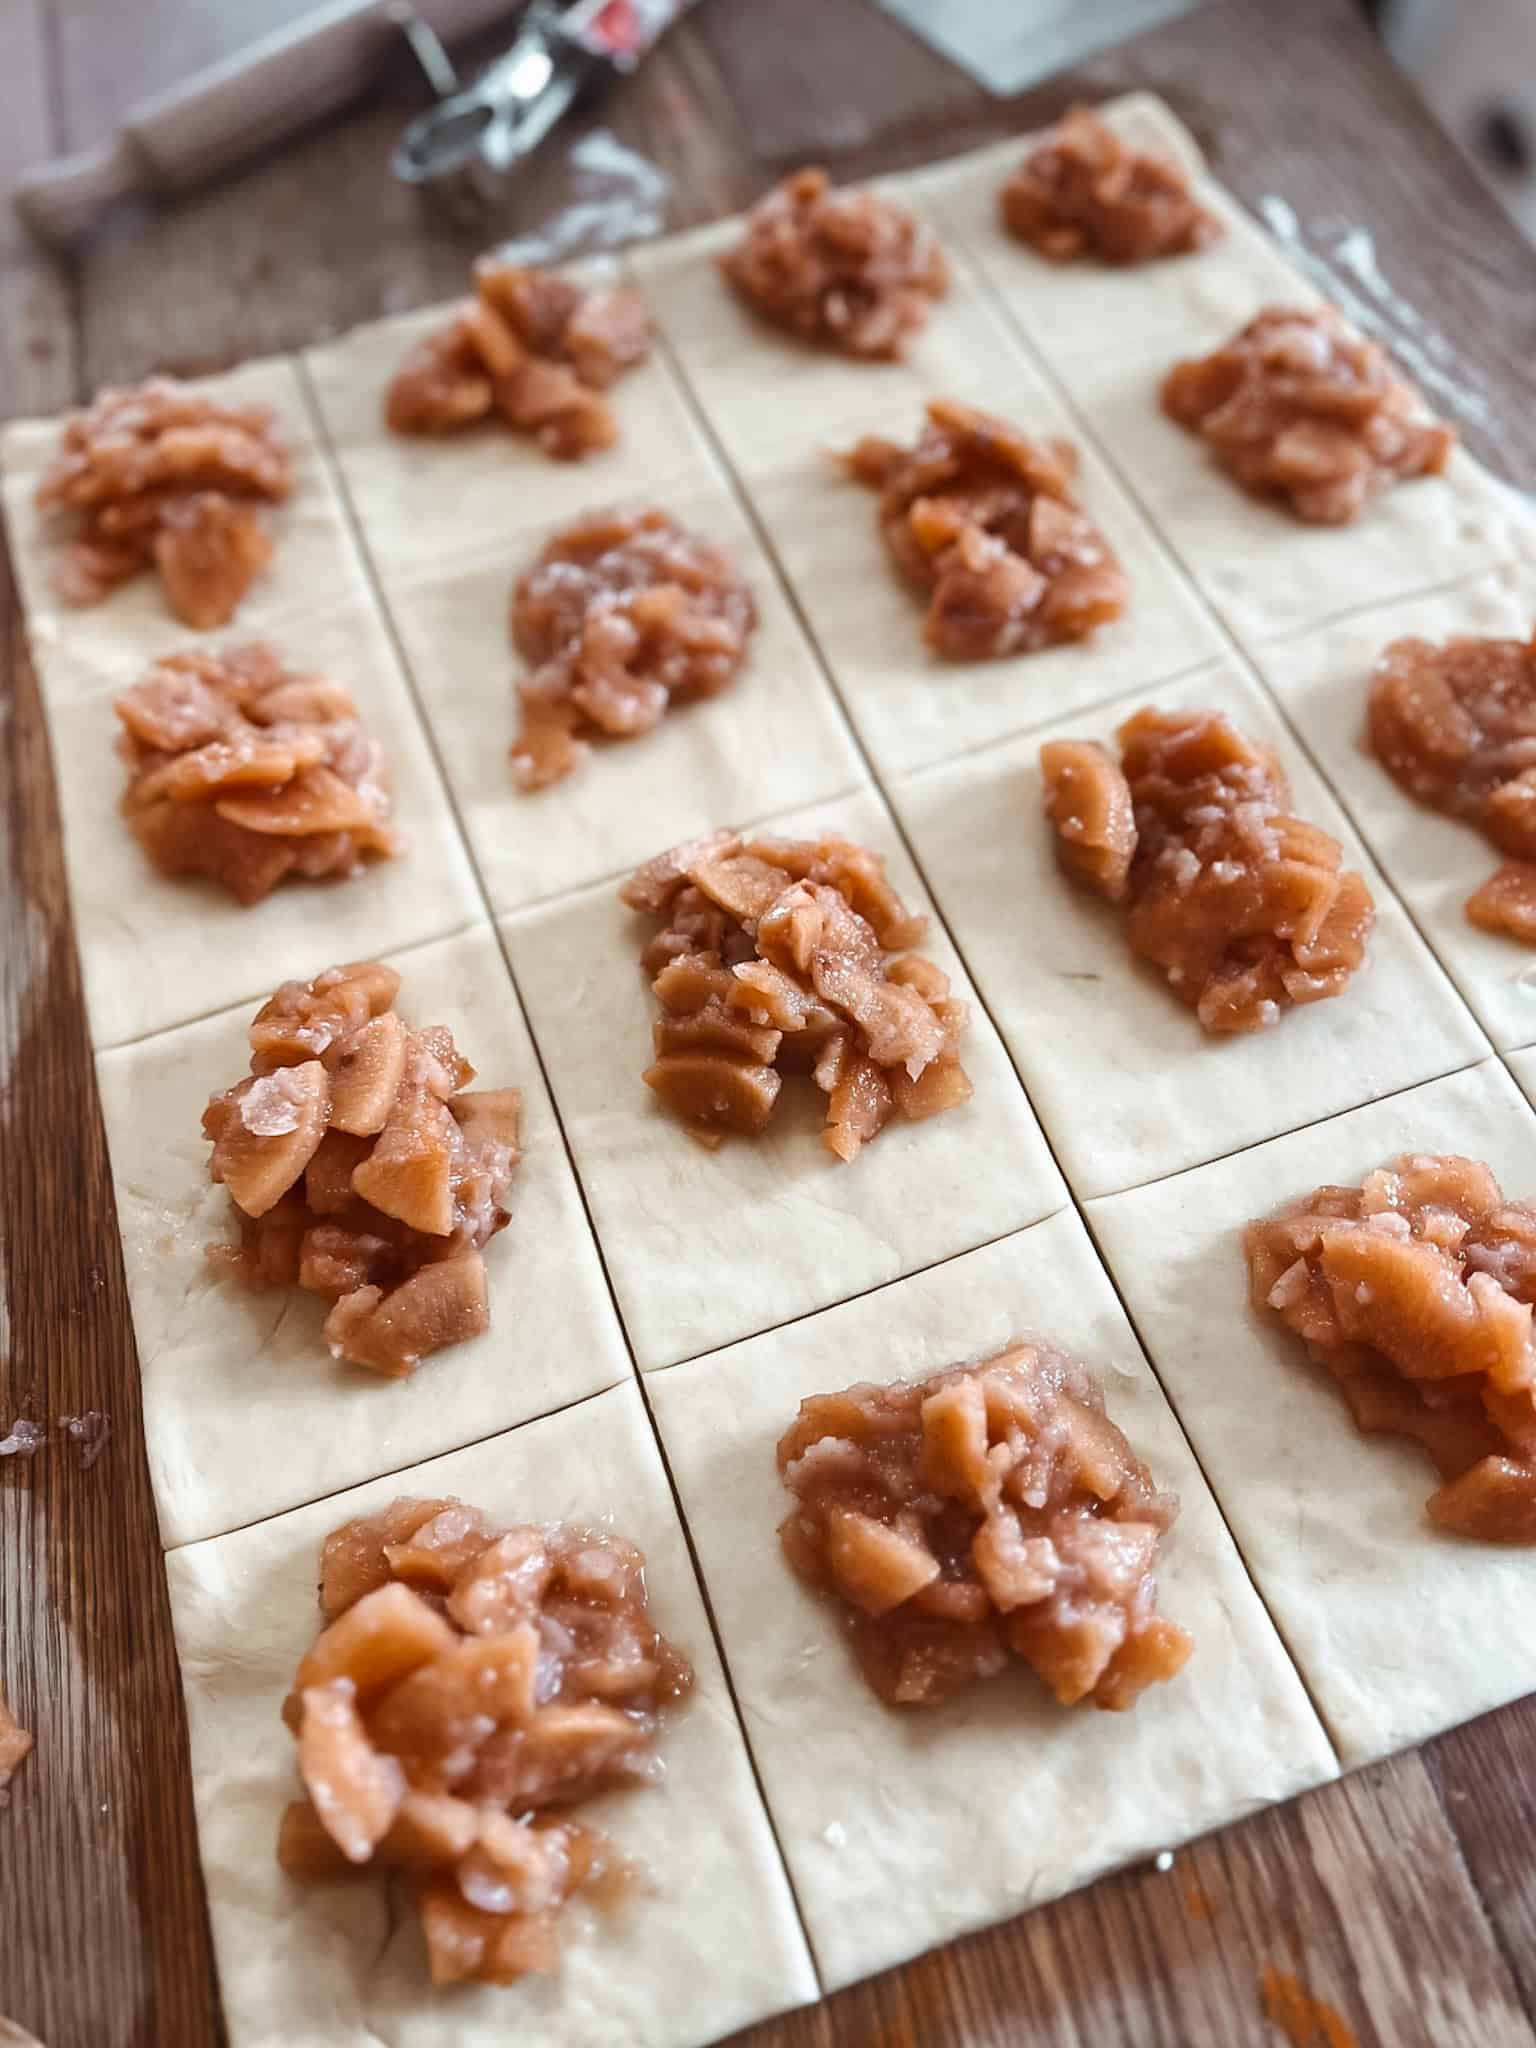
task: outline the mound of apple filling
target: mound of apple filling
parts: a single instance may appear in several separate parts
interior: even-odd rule
[[[1177,1515],[1177,1497],[1160,1492],[1106,1411],[1093,1377],[1050,1343],[1022,1342],[981,1363],[950,1368],[921,1381],[857,1385],[806,1400],[778,1445],[778,1469],[797,1503],[779,1530],[786,1556],[806,1582],[840,1597],[859,1668],[878,1697],[895,1706],[932,1705],[1022,1659],[1061,1703],[1128,1709],[1148,1685],[1174,1677],[1193,1650],[1191,1637],[1156,1611],[1155,1569],[1160,1541]]]
[[[449,320],[414,346],[387,389],[385,421],[398,434],[440,435],[495,417],[516,432],[532,437],[548,456],[575,461],[612,445],[619,437],[618,419],[604,394],[619,377],[646,359],[652,342],[649,319],[639,294],[624,287],[588,291],[552,272],[484,259],[474,267],[474,296],[455,307]]]
[[[489,1328],[487,1281],[480,1250],[510,1221],[507,1200],[519,1153],[520,1096],[515,1089],[466,1090],[475,1073],[443,1026],[411,1030],[393,1010],[400,976],[375,962],[331,968],[310,982],[286,982],[257,1014],[250,1029],[251,1073],[209,1101],[202,1127],[213,1145],[210,1173],[232,1197],[239,1242],[209,1246],[209,1257],[252,1287],[299,1286],[332,1303],[323,1331],[332,1354],[392,1378],[407,1375],[429,1354]]]
[[[1367,734],[1371,748],[1400,787],[1425,806],[1476,826],[1506,859],[1466,902],[1465,913],[1473,925],[1536,944],[1536,646],[1528,639],[1457,635],[1438,645],[1417,637],[1392,642],[1378,659],[1370,687]]]
[[[1244,1241],[1253,1306],[1293,1332],[1336,1380],[1358,1428],[1410,1436],[1423,1446],[1444,1482],[1427,1502],[1430,1519],[1445,1531],[1490,1542],[1536,1543],[1536,1348],[1531,1327],[1536,1294],[1536,1206],[1507,1199],[1488,1166],[1460,1156],[1404,1155],[1367,1175],[1359,1186],[1325,1185],[1248,1226]]]
[[[897,571],[928,599],[923,638],[935,652],[951,660],[973,660],[1033,652],[1055,644],[1083,639],[1125,612],[1130,585],[1108,540],[1075,501],[1078,451],[1066,440],[1033,438],[1008,421],[952,399],[933,399],[927,405],[927,423],[910,449],[880,436],[863,436],[840,460],[855,479],[880,492],[880,528]]]
[[[1374,904],[1362,876],[1342,867],[1342,849],[1329,833],[1290,814],[1289,780],[1273,750],[1249,741],[1218,711],[1161,712],[1148,707],[1118,728],[1119,763],[1096,741],[1052,741],[1040,749],[1046,808],[1061,865],[1073,878],[1126,909],[1131,950],[1160,969],[1173,992],[1211,1033],[1245,1032],[1272,1026],[1286,1008],[1339,995],[1362,964],[1374,919]]]
[[[1135,150],[1089,107],[1072,108],[1020,164],[998,193],[1001,217],[1009,232],[1053,261],[1066,262],[1089,256],[1110,265],[1135,265],[1205,248],[1224,234],[1222,222],[1196,200],[1183,167],[1160,152]]]
[[[305,1797],[285,1809],[277,1853],[284,1871],[302,1883],[323,1883],[372,1871],[404,1875],[420,1917],[433,1982],[509,1982],[558,1967],[561,1910],[577,1892],[599,1898],[621,1889],[631,1872],[603,1835],[569,1817],[572,1809],[601,1791],[657,1781],[662,1769],[655,1745],[665,1712],[689,1696],[692,1666],[657,1630],[649,1613],[642,1552],[619,1537],[555,1523],[502,1526],[459,1501],[400,1498],[377,1515],[348,1522],[325,1539],[320,1566],[321,1633],[302,1660],[282,1712],[296,1739]]]
[[[512,641],[532,670],[518,688],[522,728],[512,750],[513,779],[525,791],[545,787],[569,773],[589,751],[583,733],[593,730],[609,740],[631,739],[652,732],[672,705],[716,696],[735,682],[758,618],[751,590],[726,551],[655,506],[622,506],[587,512],[552,535],[515,587],[511,610]]]
[[[719,258],[721,273],[737,295],[766,320],[813,343],[862,359],[900,359],[927,321],[932,303],[949,290],[949,267],[942,248],[929,227],[906,206],[865,189],[835,189],[824,169],[806,166],[772,189],[747,213],[742,239]]]
[[[196,388],[169,377],[152,377],[139,386],[101,390],[90,407],[66,420],[57,459],[42,477],[36,493],[39,510],[70,530],[54,566],[55,586],[67,604],[96,604],[120,584],[151,568],[158,571],[170,609],[188,626],[202,630],[225,624],[272,555],[272,543],[258,507],[287,498],[293,481],[289,448],[270,407],[221,405]]]
[[[1162,384],[1162,408],[1177,423],[1202,437],[1228,472],[1250,493],[1282,501],[1304,523],[1336,525],[1351,523],[1381,493],[1400,482],[1443,472],[1455,447],[1456,432],[1432,416],[1420,392],[1396,371],[1384,349],[1360,335],[1330,308],[1269,307],[1212,354],[1175,363]]]
[[[390,822],[389,779],[382,748],[365,730],[349,689],[328,678],[291,672],[271,647],[255,644],[218,650],[190,649],[161,658],[113,705],[123,728],[118,744],[130,770],[123,811],[154,867],[169,878],[199,873],[219,883],[243,905],[255,904],[286,878],[327,879],[356,875],[368,859],[393,857],[400,846]]]
[[[958,1057],[969,1014],[936,964],[906,949],[920,942],[927,920],[908,912],[887,879],[879,856],[842,839],[799,840],[724,831],[673,848],[641,868],[619,891],[624,904],[666,920],[641,955],[663,1012],[653,1028],[656,1059],[643,1078],[698,1141],[714,1147],[728,1131],[756,1137],[770,1122],[785,1072],[807,1072],[828,1099],[823,1143],[848,1162],[893,1119],[919,1120],[961,1106],[973,1093]]]

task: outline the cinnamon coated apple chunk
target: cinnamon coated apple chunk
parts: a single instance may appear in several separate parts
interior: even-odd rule
[[[331,1303],[323,1331],[331,1354],[389,1377],[407,1376],[427,1356],[489,1328],[488,1288],[481,1250],[510,1221],[509,1195],[519,1156],[520,1095],[514,1088],[470,1090],[475,1074],[445,1027],[410,1028],[393,1008],[400,976],[378,963],[356,963],[283,985],[257,1014],[250,1028],[250,1074],[209,1100],[202,1127],[213,1146],[210,1175],[231,1197],[238,1240],[209,1246],[210,1259],[251,1288],[299,1287]]]
[[[1420,1443],[1443,1483],[1428,1500],[1428,1517],[1442,1531],[1484,1542],[1536,1543],[1536,1347],[1531,1323],[1536,1296],[1536,1204],[1507,1198],[1488,1166],[1463,1156],[1409,1155],[1393,1158],[1355,1185],[1324,1185],[1247,1226],[1244,1242],[1253,1307],[1294,1334],[1336,1382],[1359,1431],[1403,1435]]]
[[[320,1556],[321,1632],[300,1663],[282,1714],[296,1741],[305,1796],[284,1811],[277,1858],[291,1879],[310,1885],[375,1874],[404,1883],[420,1917],[433,1984],[472,1981],[504,1985],[558,1968],[562,1909],[578,1892],[601,1903],[623,1891],[634,1873],[610,1840],[573,1816],[596,1793],[658,1783],[663,1765],[656,1745],[666,1716],[690,1697],[691,1664],[657,1629],[649,1611],[643,1553],[620,1537],[559,1523],[502,1524],[458,1500],[404,1498],[330,1533]]]
[[[1339,995],[1362,965],[1374,918],[1373,900],[1361,875],[1343,867],[1340,844],[1325,831],[1290,814],[1289,781],[1274,751],[1245,739],[1221,712],[1160,712],[1148,707],[1118,729],[1119,762],[1097,741],[1052,741],[1040,749],[1045,801],[1061,866],[1074,880],[1124,908],[1131,950],[1161,971],[1174,995],[1194,1009],[1205,1031],[1220,1034],[1268,1028],[1289,1008]]]
[[[662,1011],[654,1027],[655,1060],[643,1078],[696,1139],[713,1148],[729,1132],[756,1137],[769,1125],[786,1075],[807,1075],[828,1099],[822,1143],[848,1162],[893,1119],[920,1120],[961,1106],[973,1092],[958,1055],[968,1023],[967,1005],[951,996],[947,976],[932,962],[908,949],[920,943],[927,920],[906,911],[876,854],[840,838],[798,840],[724,830],[669,850],[640,869],[619,891],[625,905],[663,921],[641,955]]]
[[[219,883],[243,905],[255,904],[286,878],[323,879],[351,877],[371,859],[393,857],[400,845],[389,820],[389,778],[381,746],[366,733],[349,689],[332,679],[290,671],[272,648],[258,644],[237,648],[186,651],[161,658],[114,703],[122,729],[118,744],[130,770],[123,811],[154,867],[167,878],[201,874]]]
[[[1178,1511],[1177,1497],[1160,1491],[1109,1415],[1094,1377],[1049,1342],[1021,1342],[984,1361],[889,1385],[865,1383],[806,1399],[777,1447],[779,1472],[796,1503],[779,1531],[788,1562],[809,1585],[838,1599],[856,1660],[873,1692],[893,1707],[932,1706],[1022,1660],[1061,1703],[1129,1709],[1148,1685],[1174,1677],[1192,1652],[1192,1638],[1156,1611],[1158,1550]]]

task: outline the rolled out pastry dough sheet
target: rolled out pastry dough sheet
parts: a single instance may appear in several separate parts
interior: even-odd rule
[[[394,651],[373,604],[352,536],[309,420],[308,403],[292,362],[273,359],[199,386],[232,402],[271,404],[293,444],[295,484],[291,499],[268,510],[276,551],[229,628],[214,636],[196,634],[170,614],[158,575],[143,573],[94,608],[65,608],[53,593],[49,574],[54,547],[32,504],[36,482],[57,451],[58,423],[23,420],[4,430],[5,505],[51,737],[78,944],[94,1044],[116,1045],[271,991],[323,931],[336,959],[400,948],[464,928],[481,910],[473,876]],[[384,748],[393,783],[395,820],[406,843],[397,859],[369,863],[358,877],[337,883],[286,883],[248,910],[211,882],[158,877],[120,814],[127,767],[116,751],[112,699],[161,655],[213,641],[234,646],[269,638],[295,670],[329,674],[352,688],[362,720]]]
[[[1157,1178],[1485,1058],[1488,1043],[1264,693],[1230,659],[1218,668],[1049,725],[1007,744],[895,782],[890,796],[949,926],[1015,1061],[1069,1181],[1080,1198],[1101,1195]],[[1292,781],[1294,811],[1341,838],[1346,864],[1363,871],[1378,913],[1363,968],[1338,997],[1285,1011],[1270,1029],[1216,1038],[1206,1033],[1158,972],[1131,955],[1123,911],[1061,873],[1044,808],[1038,749],[1046,739],[1082,736],[1113,746],[1117,725],[1143,706],[1223,710],[1243,734],[1274,745]]]
[[[472,1447],[216,1540],[175,1550],[166,1560],[189,1719],[196,1803],[213,1929],[232,2048],[547,2048],[692,2048],[818,1994],[815,1976],[716,1653],[654,1438],[633,1380],[594,1399]],[[330,1529],[404,1494],[458,1496],[507,1521],[559,1519],[610,1525],[645,1549],[649,1596],[657,1623],[694,1662],[698,1683],[690,1705],[667,1723],[660,1741],[667,1774],[660,1786],[603,1798],[582,1811],[646,1867],[648,1882],[610,1914],[570,1907],[560,1972],[514,1986],[431,1989],[415,1912],[375,1877],[330,1887],[297,1887],[278,1870],[273,1852],[282,1808],[301,1791],[292,1739],[280,1720],[280,1704],[319,1625],[315,1591],[319,1546]]]
[[[1462,1153],[1487,1162],[1512,1198],[1536,1194],[1536,1116],[1497,1060],[1493,1060],[1156,1185],[1088,1204],[1088,1218],[1124,1300],[1256,1582],[1348,1767],[1412,1745],[1536,1687],[1536,1641],[1529,1626],[1531,1562],[1528,1550],[1460,1540],[1435,1531],[1424,1511],[1438,1478],[1428,1457],[1404,1440],[1359,1434],[1329,1376],[1289,1333],[1249,1310],[1241,1227],[1324,1183],[1349,1183],[1403,1152]]]
[[[653,1058],[651,1025],[658,1009],[638,956],[659,922],[626,910],[611,883],[503,922],[503,937],[582,1181],[633,1350],[647,1371],[801,1316],[1033,1222],[1065,1204],[1067,1193],[1000,1041],[976,1003],[961,1057],[976,1091],[966,1106],[920,1123],[893,1122],[848,1165],[819,1142],[826,1100],[806,1077],[787,1077],[765,1134],[706,1151],[662,1106],[640,1077]],[[891,881],[912,909],[931,910],[880,799],[870,793],[769,822],[767,829],[794,835],[833,830],[885,856]],[[947,972],[959,998],[973,992],[936,918],[918,949]]]
[[[1076,1215],[1066,1211],[1019,1234],[780,1331],[651,1376],[648,1385],[762,1781],[825,1983],[830,1989],[1056,1895],[1101,1873],[1334,1775],[1333,1753]],[[935,1708],[900,1713],[867,1690],[843,1639],[836,1604],[808,1591],[783,1562],[774,1534],[790,1503],[775,1469],[775,1446],[802,1398],[864,1378],[889,1382],[992,1354],[1018,1333],[1050,1335],[1102,1376],[1109,1411],[1160,1482],[1181,1494],[1182,1511],[1159,1556],[1160,1607],[1196,1638],[1190,1664],[1125,1715],[1058,1706],[1022,1666]]]
[[[297,1289],[248,1290],[208,1265],[205,1245],[235,1238],[228,1196],[210,1182],[200,1119],[207,1097],[248,1072],[251,1004],[98,1057],[98,1073],[140,1361],[148,1456],[166,1545],[212,1536],[481,1438],[615,1384],[631,1370],[539,1068],[494,934],[485,923],[470,931],[399,956],[401,1013],[410,1025],[447,1024],[477,1072],[476,1087],[516,1086],[523,1092],[522,1158],[512,1185],[512,1221],[486,1248],[492,1326],[485,1335],[427,1359],[410,1378],[396,1381],[330,1358],[320,1334],[327,1304]],[[294,975],[311,976],[335,961],[311,936],[306,951],[287,964]]]
[[[724,545],[750,584],[760,615],[741,674],[720,697],[670,710],[653,732],[631,742],[594,742],[589,759],[550,789],[523,794],[513,784],[508,754],[518,724],[514,680],[525,668],[508,641],[509,602],[515,577],[534,559],[546,535],[543,527],[470,550],[451,568],[433,563],[389,578],[387,595],[493,910],[511,911],[634,868],[664,846],[712,830],[721,818],[750,818],[839,796],[866,778],[829,684],[740,505],[721,476],[711,473],[656,498],[686,526]]]
[[[1189,130],[1155,97],[1137,92],[1098,109],[1111,126],[1138,148],[1160,150],[1184,165],[1200,203],[1221,218],[1227,232],[1220,242],[1192,256],[1121,268],[1089,262],[1059,263],[1045,258],[1008,232],[1000,218],[998,191],[1040,137],[1038,131],[917,173],[913,184],[949,238],[957,238],[1010,315],[1049,364],[1100,352],[1111,338],[1130,335],[1163,341],[1179,353],[1216,345],[1270,303],[1316,304],[1321,295],[1295,272],[1268,236],[1211,176]]]
[[[1079,501],[1116,550],[1132,587],[1127,614],[1084,641],[997,660],[958,663],[933,655],[923,642],[924,599],[897,575],[879,528],[880,494],[848,477],[831,458],[826,433],[797,433],[750,457],[744,471],[751,498],[878,772],[894,774],[978,747],[1039,721],[1200,666],[1224,650],[1224,640],[1129,497],[1022,352],[1014,352],[1003,383],[997,377],[941,391],[996,413],[1035,436],[1070,438],[1083,458],[1077,486]],[[924,422],[922,404],[850,422],[835,443],[848,448],[863,431],[876,431],[910,446]]]
[[[1257,665],[1301,733],[1415,920],[1496,1046],[1503,1049],[1536,1042],[1536,950],[1473,926],[1463,912],[1466,898],[1493,873],[1504,857],[1473,825],[1440,815],[1407,795],[1364,744],[1370,681],[1379,654],[1396,638],[1418,637],[1440,642],[1457,634],[1528,639],[1536,606],[1536,568],[1509,567],[1452,590],[1352,616],[1310,634],[1261,650]]]

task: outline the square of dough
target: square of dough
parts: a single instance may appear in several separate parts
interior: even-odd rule
[[[1001,1043],[981,1007],[973,1002],[962,1058],[976,1093],[962,1108],[918,1123],[893,1122],[848,1166],[820,1143],[826,1100],[807,1078],[788,1077],[765,1134],[755,1139],[728,1136],[715,1152],[698,1145],[644,1084],[657,1006],[638,958],[658,922],[625,909],[612,882],[503,922],[503,936],[585,1192],[634,1353],[646,1371],[788,1321],[1035,1221],[1064,1204],[1066,1191]],[[931,908],[883,805],[872,792],[768,822],[763,828],[793,835],[827,829],[885,856],[893,885],[915,911]],[[917,950],[937,961],[963,1000],[973,991],[938,919]]]
[[[8,506],[15,558],[30,608],[29,629],[50,730],[76,933],[94,1044],[112,1046],[270,992],[323,927],[338,959],[398,949],[464,928],[481,913],[481,901],[448,798],[314,435],[291,367],[278,362],[208,381],[208,387],[246,403],[258,398],[276,406],[295,443],[296,494],[270,515],[277,544],[273,564],[218,641],[234,647],[267,638],[295,671],[323,673],[348,684],[366,728],[383,746],[393,785],[393,816],[405,842],[394,860],[371,861],[353,878],[319,883],[284,880],[262,903],[246,908],[210,880],[158,876],[120,812],[128,771],[115,746],[121,728],[111,701],[168,651],[209,644],[168,613],[157,575],[141,575],[95,608],[60,608],[48,583],[51,546],[38,529],[31,495],[41,463],[52,460],[58,428],[30,422],[12,430],[6,444]]]
[[[1486,1057],[1488,1042],[1361,846],[1342,811],[1258,686],[1230,662],[1178,683],[1051,724],[1002,747],[896,782],[890,796],[946,919],[1010,1051],[1070,1182],[1082,1198],[1110,1193],[1193,1165]],[[1155,968],[1134,958],[1127,941],[1125,912],[1061,872],[1044,806],[1038,749],[1047,738],[1091,738],[1111,748],[1119,723],[1144,706],[1221,709],[1246,736],[1275,745],[1292,782],[1295,813],[1341,838],[1346,864],[1364,872],[1378,915],[1362,970],[1338,997],[1287,1010],[1270,1030],[1224,1036],[1208,1035]]]
[[[207,1263],[205,1246],[235,1237],[229,1196],[210,1181],[200,1118],[210,1093],[231,1086],[248,1071],[250,1004],[98,1057],[98,1076],[140,1361],[149,1465],[167,1546],[208,1537],[470,1442],[614,1384],[631,1371],[577,1189],[514,990],[492,930],[485,925],[399,956],[401,1013],[410,1025],[447,1024],[483,1087],[516,1086],[523,1094],[522,1157],[511,1186],[512,1222],[485,1247],[492,1325],[485,1335],[431,1356],[407,1379],[393,1380],[330,1357],[321,1334],[327,1303],[299,1289],[248,1290]],[[287,965],[294,977],[317,974],[338,956],[314,938]]]
[[[1220,467],[1205,441],[1164,416],[1159,398],[1161,379],[1174,362],[1206,348],[1198,339],[1192,350],[1171,339],[1152,346],[1137,342],[1111,353],[1062,365],[1061,376],[1088,429],[1207,598],[1241,642],[1250,648],[1358,609],[1402,599],[1536,552],[1532,513],[1515,494],[1460,450],[1444,474],[1392,485],[1349,526],[1307,526],[1282,505],[1254,498]]]
[[[1536,571],[1507,567],[1483,579],[1410,602],[1350,616],[1308,635],[1261,651],[1259,669],[1307,740],[1376,858],[1497,1047],[1504,1049],[1536,1042],[1536,950],[1473,926],[1464,915],[1466,898],[1491,876],[1504,857],[1473,824],[1446,817],[1417,802],[1397,784],[1364,743],[1371,675],[1378,656],[1396,638],[1419,637],[1438,642],[1460,634],[1528,639],[1536,609]]]
[[[831,1990],[1336,1774],[1327,1740],[1076,1215],[1068,1210],[1020,1234],[728,1351],[651,1376],[648,1386],[766,1796],[824,1980]],[[1048,1335],[1101,1375],[1111,1416],[1183,1509],[1159,1557],[1160,1609],[1195,1637],[1190,1664],[1124,1714],[1059,1706],[1023,1665],[935,1707],[904,1712],[883,1705],[867,1687],[842,1636],[837,1601],[812,1594],[784,1561],[774,1532],[792,1504],[776,1470],[775,1446],[802,1398],[859,1381],[922,1377],[956,1361],[989,1356],[1020,1334]]]
[[[1207,172],[1195,139],[1165,104],[1151,95],[1137,93],[1102,104],[1095,110],[1134,146],[1172,156],[1190,175],[1198,202],[1221,219],[1227,231],[1219,241],[1199,252],[1136,265],[1112,266],[1087,257],[1071,262],[1052,262],[1012,235],[999,218],[999,191],[1028,153],[1045,137],[1044,129],[974,153],[918,176],[919,191],[946,231],[957,239],[1030,341],[1050,364],[1102,351],[1106,335],[1165,339],[1172,350],[1187,353],[1192,345],[1214,346],[1269,304],[1317,304],[1320,294],[1294,272],[1265,233]]]
[[[752,499],[852,717],[879,770],[894,774],[984,745],[1056,711],[1069,711],[1189,670],[1219,654],[1225,642],[1128,496],[1045,382],[1017,355],[984,385],[943,390],[1003,416],[1033,435],[1070,438],[1082,454],[1078,499],[1119,554],[1132,589],[1126,615],[1083,640],[1003,659],[960,662],[933,655],[922,640],[926,599],[899,575],[879,529],[879,494],[849,478],[829,456],[826,436],[801,434],[751,458],[745,476]],[[837,439],[848,447],[862,431],[876,431],[910,446],[924,422],[920,403],[851,424]]]
[[[712,458],[662,347],[616,382],[607,395],[620,421],[619,441],[581,461],[554,460],[532,439],[494,420],[446,435],[402,435],[389,430],[382,415],[386,388],[414,344],[443,324],[453,307],[440,305],[358,328],[338,341],[306,352],[303,360],[359,526],[388,602],[397,578],[457,567],[466,553],[497,540],[563,524],[586,508],[638,497],[666,499],[670,487],[687,486],[715,473]]]
[[[1417,1743],[1536,1687],[1536,1643],[1529,1628],[1530,1552],[1441,1535],[1428,1521],[1424,1504],[1439,1482],[1429,1457],[1404,1439],[1358,1433],[1330,1376],[1291,1334],[1248,1308],[1243,1225],[1326,1183],[1349,1183],[1403,1152],[1461,1153],[1488,1163],[1512,1199],[1536,1195],[1536,1117],[1499,1063],[1493,1060],[1159,1184],[1089,1204],[1089,1223],[1254,1578],[1346,1763],[1352,1767]]]
[[[900,361],[859,359],[800,338],[759,316],[742,302],[720,274],[716,258],[742,237],[744,221],[738,217],[667,239],[632,254],[631,265],[689,388],[730,460],[740,463],[780,445],[787,427],[797,434],[832,435],[883,407],[890,416],[916,416],[926,396],[979,386],[1008,372],[1018,344],[964,254],[946,243],[952,272],[947,295],[930,303],[929,317]],[[904,205],[911,202],[903,180],[884,180],[884,191]],[[929,220],[942,242],[941,225]]]
[[[682,524],[725,546],[751,586],[760,616],[741,673],[720,697],[670,709],[654,731],[622,744],[591,737],[592,751],[571,775],[547,789],[525,794],[513,782],[508,752],[519,724],[514,682],[527,668],[509,641],[509,607],[515,579],[533,562],[546,535],[542,530],[473,549],[451,569],[439,563],[391,579],[388,600],[489,898],[496,912],[517,909],[637,865],[663,845],[706,832],[722,817],[749,817],[838,796],[863,780],[863,768],[837,701],[753,530],[725,482],[709,479],[657,498]]]
[[[476,2048],[515,2040],[521,2048],[690,2048],[817,1995],[816,1979],[717,1655],[653,1435],[633,1381],[561,1413],[225,1537],[173,1551],[166,1563],[187,1706],[200,1841],[231,2048]],[[649,1598],[658,1626],[693,1660],[698,1682],[690,1704],[667,1722],[659,1742],[667,1776],[657,1787],[604,1797],[581,1810],[645,1868],[635,1894],[608,1913],[570,1906],[559,1973],[506,1986],[430,1987],[416,1913],[374,1877],[328,1887],[297,1886],[278,1869],[274,1851],[282,1808],[301,1791],[294,1744],[278,1714],[300,1658],[317,1634],[316,1565],[324,1535],[350,1517],[376,1511],[400,1495],[457,1496],[507,1521],[561,1519],[612,1526],[645,1549]]]

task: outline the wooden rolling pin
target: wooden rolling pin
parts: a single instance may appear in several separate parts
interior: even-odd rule
[[[227,169],[356,98],[402,38],[399,0],[337,0],[177,86],[148,98],[129,111],[113,140],[54,161],[25,174],[12,189],[16,209],[34,235],[54,245],[67,245],[88,231],[117,201],[140,194],[185,190]],[[414,0],[411,11],[446,43],[471,36],[513,11],[514,0]]]

